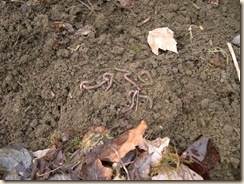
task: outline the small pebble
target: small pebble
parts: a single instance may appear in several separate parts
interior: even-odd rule
[[[240,35],[237,35],[232,41],[232,43],[238,46],[240,46]]]

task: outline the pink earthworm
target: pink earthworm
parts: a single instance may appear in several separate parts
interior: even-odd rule
[[[144,70],[140,71],[140,73],[138,75],[138,79],[145,84],[142,84],[143,86],[148,85],[152,85],[153,83],[152,77],[151,76],[149,72],[150,71]],[[144,76],[145,74],[148,79],[148,81],[147,81],[142,78],[143,74]]]
[[[140,89],[136,83],[131,79],[127,76],[130,76],[132,72],[128,71],[129,70],[120,69],[115,67],[114,69],[121,72],[125,72],[124,77],[126,80],[134,86],[138,88],[139,89]]]
[[[90,89],[95,89],[100,87],[106,83],[109,82],[109,84],[107,88],[106,87],[106,91],[111,87],[113,80],[113,74],[108,73],[104,73],[103,76],[103,81],[102,81],[99,83],[95,85],[91,86],[87,86],[84,84],[88,84],[92,82],[88,81],[85,81],[81,82],[80,87],[81,91],[83,89],[92,90]],[[109,75],[110,77],[110,78],[108,77]]]

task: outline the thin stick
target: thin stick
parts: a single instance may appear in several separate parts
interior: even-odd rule
[[[52,170],[42,174],[37,173],[37,175],[38,177],[43,176],[47,174],[49,174],[58,170],[64,167],[65,166],[67,165],[64,165],[66,164],[62,165]]]
[[[240,82],[240,70],[236,57],[232,46],[231,43],[227,42],[227,45],[232,56],[233,61],[238,75],[239,80]]]
[[[125,166],[119,155],[117,151],[114,147],[110,146],[108,147],[111,147],[115,152],[115,153],[119,159],[120,163],[121,163],[123,168],[125,171],[127,175],[127,179],[130,180],[129,174],[128,171]]]

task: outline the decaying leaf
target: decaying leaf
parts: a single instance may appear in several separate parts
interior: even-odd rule
[[[96,160],[90,164],[83,167],[82,170],[82,176],[84,180],[111,180],[112,176],[112,169],[107,167],[103,166],[101,161],[102,160],[98,159]]]
[[[39,158],[43,157],[49,152],[50,148],[42,150],[39,150],[35,152],[33,152],[33,155],[36,157],[34,158]]]
[[[161,160],[162,156],[162,152],[166,146],[167,147],[169,145],[170,139],[167,137],[163,138],[164,139],[160,138],[156,138],[158,139],[152,141],[146,140],[144,140],[144,142],[141,146],[140,144],[140,148],[146,150],[148,154],[153,154],[151,160],[151,164],[153,165]]]
[[[190,168],[199,174],[205,179],[210,179],[209,172],[209,170],[213,168],[220,160],[220,156],[216,148],[210,139],[201,135],[193,142],[193,144],[189,146],[185,152],[181,155],[181,158],[188,160],[190,160],[192,163],[187,164],[189,167]]]
[[[158,55],[158,51],[159,49],[172,51],[173,52],[178,53],[177,50],[177,43],[175,39],[174,38],[174,34],[172,30],[171,31],[168,27],[164,27],[162,28],[157,28],[151,31],[149,31],[149,34],[147,40],[151,48],[153,53],[157,55]]]
[[[100,154],[99,158],[104,161],[115,162],[117,162],[122,158],[130,151],[134,149],[135,149],[136,146],[143,143],[143,135],[147,127],[147,125],[145,121],[141,121],[141,123],[135,128],[127,131],[122,134],[117,138],[114,140],[112,144],[108,147]]]
[[[49,180],[72,180],[68,175],[64,174],[56,174],[50,177],[49,176]]]
[[[144,152],[140,154],[133,163],[129,166],[128,170],[129,170],[130,179],[133,180],[149,180],[150,178],[149,173],[150,175],[150,164],[153,154],[154,153],[148,154],[145,152]]]
[[[104,140],[105,141],[113,138],[111,137],[110,137],[108,129],[102,126],[98,126],[96,127],[92,127],[84,136],[81,145],[80,145],[84,153],[85,154],[89,153],[91,149],[100,144],[104,144]]]
[[[160,173],[157,175],[152,177],[151,179],[154,180],[203,180],[203,178],[199,175],[187,167],[186,165],[182,164],[181,164],[178,170],[170,170],[168,173],[164,172]]]
[[[131,163],[135,160],[137,154],[137,150],[132,150],[128,152],[121,160],[125,166],[129,165]]]

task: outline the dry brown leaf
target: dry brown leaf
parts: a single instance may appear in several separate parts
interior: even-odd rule
[[[111,145],[112,146],[107,147],[100,155],[99,158],[104,161],[115,162],[117,162],[126,155],[129,151],[133,150],[137,146],[143,142],[143,135],[147,127],[147,125],[145,121],[141,121],[141,123],[135,128],[127,131],[122,134],[117,138],[114,141]]]
[[[98,159],[96,160],[90,164],[85,166],[82,170],[83,179],[86,180],[111,180],[112,176],[112,169],[107,167],[103,166],[101,161],[102,160]]]
[[[172,51],[176,53],[178,53],[176,44],[177,44],[176,40],[174,38],[174,32],[167,27],[162,27],[164,28],[157,28],[151,31],[149,31],[148,39],[147,40],[151,48],[153,53],[157,55],[158,55],[158,51],[159,49]]]

